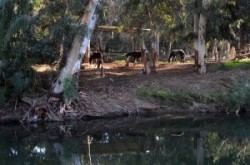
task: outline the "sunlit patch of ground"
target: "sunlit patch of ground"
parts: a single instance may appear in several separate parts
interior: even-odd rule
[[[55,71],[54,68],[47,64],[36,64],[32,66],[32,67],[35,71],[39,73],[48,72]]]

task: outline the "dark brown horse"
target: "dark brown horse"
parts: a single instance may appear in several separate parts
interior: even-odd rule
[[[140,52],[130,52],[125,55],[126,66],[129,66],[129,62],[134,63],[134,66],[136,61],[140,61],[142,56],[142,53]]]
[[[103,57],[102,53],[98,52],[94,53],[90,56],[89,61],[90,66],[92,63],[96,63],[97,65],[97,69],[99,69],[101,64],[103,63]]]

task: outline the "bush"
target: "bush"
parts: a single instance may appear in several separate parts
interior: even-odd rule
[[[78,94],[76,86],[76,84],[75,84],[72,76],[68,76],[64,78],[63,87],[63,96],[64,100],[71,101],[73,101],[77,99],[77,94]]]
[[[19,63],[15,61],[16,62],[4,62],[4,64],[0,69],[0,94],[1,98],[0,102],[3,104],[7,99],[10,100],[10,98],[15,99],[20,98],[24,92],[28,89],[33,89],[37,88],[40,84],[40,80],[38,75],[34,72],[32,68],[27,66],[27,67],[23,64]]]
[[[248,80],[244,82],[237,85],[236,84],[236,88],[232,91],[228,97],[227,101],[228,101],[230,109],[235,111],[240,110],[238,109],[245,107],[243,108],[250,107],[250,100],[249,102],[250,96],[250,81]]]

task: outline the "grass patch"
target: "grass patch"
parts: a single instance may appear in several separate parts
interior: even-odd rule
[[[161,64],[169,64],[168,60],[166,59],[161,59],[163,60],[159,60],[158,63]]]
[[[125,64],[125,60],[115,60],[114,63],[119,64]]]
[[[178,105],[187,104],[191,105],[193,102],[206,103],[216,103],[222,100],[220,99],[224,96],[222,92],[218,92],[207,96],[189,91],[177,91],[173,92],[167,89],[157,88],[138,88],[136,92],[137,96],[141,99],[146,100],[151,102],[155,102],[166,105]]]
[[[224,70],[238,68],[250,68],[250,59],[244,59],[246,60],[236,61],[231,61],[225,62],[220,64],[218,69],[220,70]]]

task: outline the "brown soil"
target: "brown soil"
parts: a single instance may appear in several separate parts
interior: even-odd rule
[[[240,81],[246,79],[250,73],[250,69],[244,69],[218,70],[218,64],[210,63],[207,66],[207,73],[203,75],[198,74],[194,72],[193,64],[169,64],[159,63],[157,66],[157,73],[149,75],[142,74],[141,70],[143,65],[139,64],[128,68],[123,64],[110,63],[104,65],[105,76],[101,77],[100,71],[94,68],[94,66],[85,65],[85,70],[82,70],[80,77],[80,94],[81,102],[84,106],[83,111],[85,116],[101,116],[124,115],[130,115],[150,112],[150,113],[159,111],[178,112],[217,112],[216,105],[204,105],[195,103],[190,107],[181,108],[179,107],[166,107],[162,108],[162,106],[155,103],[143,101],[138,98],[135,93],[136,89],[142,87],[155,87],[166,88],[173,91],[182,90],[188,90],[207,95],[217,91],[222,91],[229,92],[233,87],[233,81]]]
[[[165,107],[156,103],[140,100],[135,93],[136,89],[142,87],[155,87],[166,88],[173,91],[182,90],[188,90],[207,95],[217,91],[222,91],[229,92],[233,87],[233,81],[244,81],[250,74],[250,68],[242,69],[218,70],[218,64],[212,63],[207,63],[207,73],[203,75],[198,74],[194,72],[193,64],[173,64],[157,63],[157,72],[149,75],[142,74],[142,64],[136,64],[135,66],[125,67],[125,63],[107,63],[103,65],[105,75],[101,76],[100,70],[96,69],[95,65],[84,64],[84,68],[81,72],[79,78],[79,101],[74,107],[74,111],[66,112],[66,116],[71,118],[98,117],[105,117],[131,115],[145,114],[153,114],[164,111],[171,112],[219,112],[215,105],[204,105],[196,103],[189,107]],[[16,103],[6,104],[3,108],[0,108],[0,123],[19,120],[30,109],[31,105],[20,101]],[[56,114],[57,110],[53,109]]]

